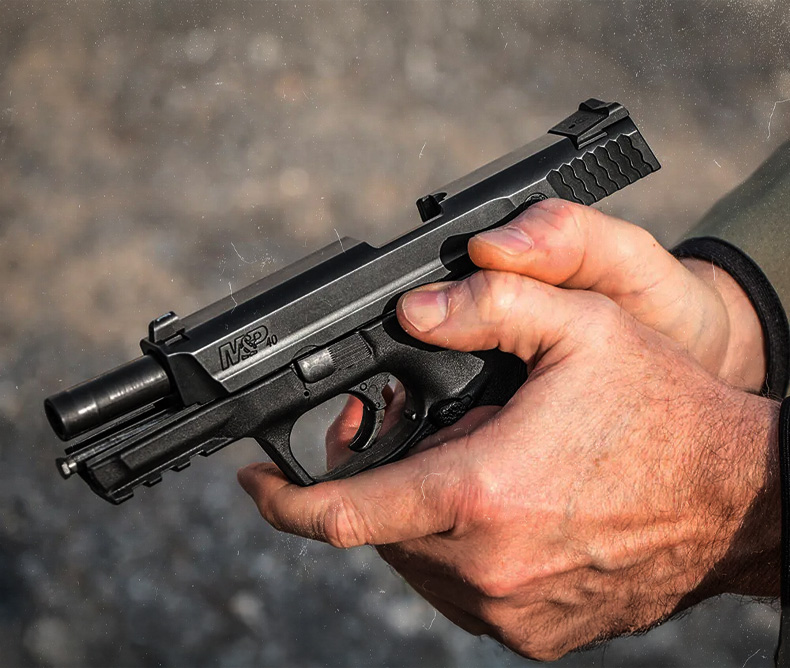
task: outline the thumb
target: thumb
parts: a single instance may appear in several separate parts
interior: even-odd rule
[[[708,300],[708,288],[642,228],[607,215],[595,209],[555,198],[536,203],[507,225],[478,235],[469,241],[470,258],[481,268],[515,272],[556,286],[596,291],[608,297],[645,324],[681,341],[688,325],[686,319],[689,312],[698,312],[700,303]]]
[[[378,545],[408,540],[452,529],[457,517],[456,506],[459,493],[458,465],[452,470],[448,468],[446,457],[441,457],[442,450],[435,449],[343,480],[331,481],[307,487],[300,487],[288,482],[274,464],[258,464],[242,468],[238,474],[239,483],[252,498],[264,519],[279,530],[323,541],[342,548],[368,544]]]
[[[561,343],[568,352],[580,340],[576,334],[586,330],[575,325],[589,319],[588,315],[598,308],[608,308],[612,311],[620,311],[613,302],[593,293],[560,289],[514,273],[480,270],[462,281],[427,285],[407,293],[400,300],[397,308],[399,323],[411,335],[427,343],[463,351],[487,350],[495,347],[517,355],[527,362]]]

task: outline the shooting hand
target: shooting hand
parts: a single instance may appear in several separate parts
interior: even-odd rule
[[[593,292],[558,288],[509,272],[481,271],[461,282],[426,286],[403,297],[399,305],[399,320],[408,333],[426,342],[465,351],[498,348],[518,355],[534,367],[529,379],[502,410],[483,409],[436,436],[432,446],[405,459],[348,479],[303,488],[290,484],[274,465],[260,464],[241,470],[238,478],[265,518],[276,528],[345,547],[372,543],[418,592],[455,623],[473,633],[488,634],[525,656],[550,660],[583,645],[643,629],[704,598],[725,591],[774,596],[778,590],[779,503],[774,456],[776,403],[735,389],[711,375],[667,337],[635,319],[608,298]]]
[[[650,234],[642,228],[604,214],[594,209],[559,199],[550,199],[534,205],[505,227],[477,235],[469,243],[470,258],[481,268],[515,272],[557,286],[595,291],[607,296],[642,323],[663,333],[679,343],[707,369],[737,387],[760,390],[766,373],[762,328],[748,297],[730,275],[705,261],[690,259],[678,260],[662,248]]]

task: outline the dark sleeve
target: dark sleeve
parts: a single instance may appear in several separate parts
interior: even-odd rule
[[[790,330],[786,314],[778,295],[769,281],[758,265],[747,255],[735,246],[724,240],[713,237],[693,237],[682,242],[671,251],[678,258],[695,258],[708,261],[724,270],[734,278],[748,296],[757,315],[764,334],[766,369],[766,377],[761,391],[763,395],[780,400],[787,392],[788,380],[790,376]]]
[[[785,142],[746,181],[716,204],[689,233],[686,240],[674,250],[678,257],[696,257],[710,261],[730,273],[750,297],[763,327],[766,341],[766,360],[768,364],[767,388],[773,396],[785,396],[790,372],[790,337],[786,315],[790,300],[790,142]]]

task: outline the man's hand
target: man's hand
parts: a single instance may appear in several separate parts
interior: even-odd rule
[[[641,322],[665,334],[685,347],[705,368],[737,387],[752,390],[760,390],[766,374],[763,335],[758,318],[747,296],[730,275],[707,262],[690,259],[679,261],[662,248],[648,232],[641,228],[590,208],[558,199],[550,199],[534,205],[508,225],[474,237],[469,244],[470,257],[481,268],[514,272],[557,286],[596,291],[610,298]]]
[[[433,438],[429,445],[407,459],[343,480],[301,489],[287,482],[275,466],[262,464],[241,470],[238,478],[274,527],[344,547],[372,543],[412,586],[451,620],[473,633],[487,633],[523,655],[550,660],[582,645],[646,628],[705,597],[725,591],[774,596],[778,590],[779,505],[774,455],[777,404],[734,388],[709,374],[667,337],[633,318],[612,300],[594,292],[557,288],[510,272],[480,271],[463,282],[428,286],[406,295],[399,304],[399,321],[410,334],[426,342],[460,350],[501,349],[518,355],[533,366],[530,378],[504,409],[480,408]],[[578,285],[606,292],[604,276],[594,282],[585,276]],[[551,281],[567,285],[578,270]],[[611,294],[625,306],[629,294]],[[684,344],[697,353],[693,337]],[[651,325],[646,311],[634,310]]]

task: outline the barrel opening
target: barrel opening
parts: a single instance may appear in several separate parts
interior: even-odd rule
[[[69,435],[62,417],[50,399],[49,398],[44,401],[45,414],[52,428],[58,437],[62,440],[68,440]]]

